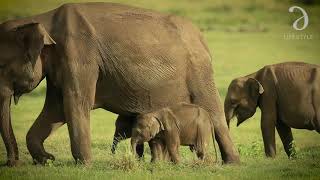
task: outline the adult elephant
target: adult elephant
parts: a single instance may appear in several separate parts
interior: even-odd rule
[[[0,66],[1,132],[8,154],[8,165],[14,165],[18,159],[18,149],[11,125],[10,112],[10,100],[13,95],[16,103],[21,95],[31,91],[46,77],[47,83],[46,99],[43,110],[30,129],[27,135],[27,147],[35,162],[45,163],[47,159],[55,159],[52,155],[46,152],[43,146],[43,141],[55,130],[66,123],[68,127],[71,144],[72,154],[76,161],[90,163],[91,158],[90,137],[90,109],[102,108],[130,119],[137,114],[148,112],[184,101],[200,105],[208,111],[215,126],[216,135],[224,162],[229,163],[239,161],[239,157],[230,138],[218,92],[214,82],[211,60],[208,48],[198,29],[188,21],[178,17],[159,13],[148,10],[118,4],[106,3],[86,3],[84,4],[67,4],[46,13],[31,17],[6,22],[0,25]]]

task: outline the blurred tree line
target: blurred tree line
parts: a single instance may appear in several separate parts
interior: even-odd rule
[[[317,3],[318,5],[320,1],[318,0],[295,0],[296,2],[301,3],[308,5],[312,5]]]

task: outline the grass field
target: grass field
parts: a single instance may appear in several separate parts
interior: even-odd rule
[[[190,179],[258,179],[320,179],[320,154],[319,133],[303,130],[293,130],[297,151],[297,158],[292,160],[287,158],[277,135],[277,159],[268,159],[264,157],[263,144],[260,129],[260,112],[238,128],[232,122],[231,133],[234,142],[240,153],[241,159],[241,164],[237,166],[222,166],[220,158],[217,164],[210,162],[199,162],[187,148],[181,148],[181,154],[184,160],[179,166],[168,163],[150,164],[149,150],[147,149],[145,160],[141,162],[134,161],[131,154],[128,141],[120,143],[117,155],[113,156],[110,151],[116,115],[102,110],[96,110],[91,112],[91,121],[93,164],[90,168],[75,165],[71,153],[67,129],[65,125],[51,136],[45,143],[46,149],[55,155],[57,161],[48,163],[45,167],[32,165],[32,160],[26,148],[25,135],[42,108],[44,102],[45,90],[44,83],[31,93],[23,96],[18,106],[12,105],[12,115],[14,131],[19,145],[21,159],[23,163],[22,167],[12,168],[0,167],[0,179],[139,179],[171,179],[175,178]],[[289,0],[278,1],[274,0],[239,0],[229,1],[217,0],[213,1],[207,0],[198,1],[185,0],[170,1],[142,0],[127,1],[121,0],[120,2],[187,17],[200,27],[206,38],[213,57],[216,83],[223,99],[229,83],[233,78],[253,72],[265,65],[286,61],[302,61],[311,63],[320,64],[320,5],[308,6],[299,5],[307,11],[310,22],[308,27],[302,31],[295,31],[291,25],[301,15],[297,13],[289,13],[287,8],[296,4]],[[50,0],[44,1],[26,0],[22,2],[14,1],[0,1],[0,21],[12,18],[27,16],[47,11],[67,1],[61,0],[56,1]],[[285,39],[286,34],[313,36],[311,39]],[[0,141],[0,164],[5,163],[6,155],[4,144]],[[210,152],[214,153],[212,146]]]

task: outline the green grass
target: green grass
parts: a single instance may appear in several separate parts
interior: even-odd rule
[[[303,130],[294,130],[293,132],[297,148],[297,158],[292,160],[287,158],[277,135],[277,156],[275,160],[264,158],[263,144],[260,129],[260,112],[239,127],[235,128],[235,123],[231,123],[231,132],[232,138],[241,155],[241,164],[237,166],[222,166],[220,160],[218,164],[210,162],[202,163],[196,160],[193,154],[186,148],[180,149],[183,161],[179,166],[168,163],[150,164],[149,148],[146,152],[145,161],[138,162],[133,159],[130,150],[128,141],[120,143],[117,155],[113,156],[110,151],[116,115],[102,110],[96,110],[91,112],[91,121],[93,164],[90,168],[75,165],[71,154],[68,134],[66,126],[62,127],[45,142],[46,149],[55,155],[56,161],[44,167],[32,165],[32,160],[26,148],[25,135],[42,108],[44,100],[45,89],[43,82],[38,88],[28,95],[23,96],[18,106],[12,105],[12,112],[13,126],[19,146],[21,159],[23,163],[22,167],[12,168],[0,168],[0,179],[138,179],[171,179],[175,178],[192,179],[202,179],[206,178],[215,179],[279,179],[284,178],[289,179],[319,179],[320,166],[319,162],[320,156],[319,133]],[[289,0],[278,1],[274,0],[261,0],[225,1],[221,0],[185,1],[180,0],[174,1],[137,0],[131,1],[121,0],[120,2],[187,17],[202,29],[207,40],[214,60],[215,79],[223,99],[229,83],[233,78],[251,73],[266,65],[290,60],[320,64],[319,32],[320,28],[320,6],[303,6],[309,14],[310,23],[307,29],[301,32],[294,31],[291,26],[292,22],[301,15],[297,13],[293,14],[287,11],[290,6],[296,4]],[[55,1],[51,0],[45,1],[26,0],[21,2],[17,1],[0,1],[0,21],[12,18],[27,16],[47,11],[66,1],[62,0]],[[283,35],[289,33],[313,35],[313,40],[285,40]],[[0,142],[0,163],[4,163],[6,159],[6,154],[3,142]],[[210,153],[214,153],[211,146]]]

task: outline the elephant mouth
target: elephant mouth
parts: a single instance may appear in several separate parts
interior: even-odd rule
[[[251,117],[255,114],[255,111],[251,112],[249,112],[245,114],[238,114],[234,115],[236,116],[238,121],[237,122],[237,127],[245,121]]]
[[[14,104],[17,105],[21,96],[23,95],[21,94],[15,94],[13,95],[14,97]]]
[[[247,115],[249,114],[244,115],[238,114],[235,115],[237,119],[237,127],[241,124],[246,120],[247,120],[249,116]]]

